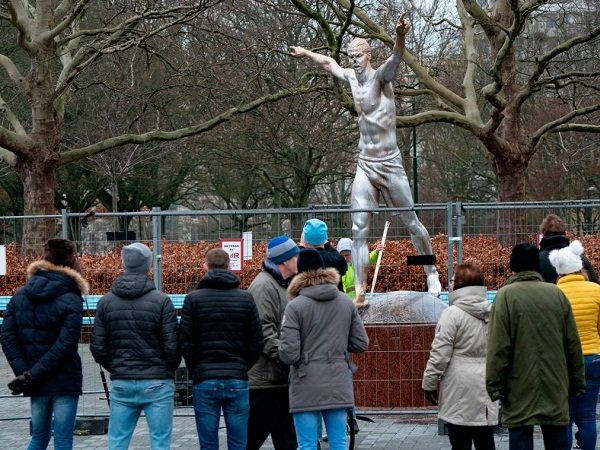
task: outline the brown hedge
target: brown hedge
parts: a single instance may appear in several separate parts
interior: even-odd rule
[[[163,291],[170,293],[184,293],[191,289],[203,275],[202,263],[203,257],[209,249],[219,245],[215,242],[202,241],[195,243],[180,243],[162,242],[163,270]],[[417,266],[406,266],[406,256],[416,254],[410,240],[387,241],[378,277],[375,291],[382,292],[402,290],[426,291],[426,282],[422,267]],[[481,236],[479,237],[465,237],[463,241],[463,261],[478,261],[484,271],[488,289],[498,289],[510,275],[508,264],[511,247],[502,245],[493,237]],[[92,294],[103,294],[108,291],[115,277],[121,270],[120,247],[101,255],[83,254],[81,260],[85,278],[90,282]],[[7,275],[0,278],[0,295],[12,295],[16,289],[25,282],[25,272],[27,265],[34,259],[22,257],[16,246],[11,244],[7,248]],[[253,245],[253,259],[245,262],[243,272],[240,276],[244,288],[248,286],[252,280],[261,269],[261,264],[265,256],[265,244]],[[446,236],[441,234],[433,237],[432,242],[442,285],[447,285],[447,247]],[[586,250],[586,254],[596,269],[600,268],[600,236],[593,235],[580,238]]]

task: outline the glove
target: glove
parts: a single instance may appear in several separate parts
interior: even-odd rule
[[[10,382],[8,383],[8,387],[12,395],[18,395],[22,394],[27,387],[31,382],[31,377],[29,372],[25,372],[18,376]]]
[[[425,399],[430,403],[434,405],[438,405],[438,395],[436,390],[424,390]]]

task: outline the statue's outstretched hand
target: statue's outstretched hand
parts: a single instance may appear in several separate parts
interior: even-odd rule
[[[410,25],[408,21],[405,17],[406,13],[402,13],[396,24],[396,32],[397,36],[406,36],[406,35],[410,29]]]
[[[295,57],[302,57],[306,55],[306,51],[303,47],[295,46],[290,46],[290,54]]]

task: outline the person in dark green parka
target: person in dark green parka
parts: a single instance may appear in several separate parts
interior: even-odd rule
[[[490,317],[486,366],[486,388],[492,400],[500,400],[502,405],[501,423],[509,429],[509,450],[533,450],[533,425],[541,425],[545,449],[567,450],[567,427],[569,423],[568,394],[576,395],[585,391],[584,365],[578,333],[569,301],[557,286],[545,282],[539,272],[539,250],[531,244],[518,244],[513,248],[509,265],[514,273],[497,293]]]

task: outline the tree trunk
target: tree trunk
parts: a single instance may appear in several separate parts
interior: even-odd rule
[[[55,213],[54,196],[56,165],[48,164],[40,159],[24,164],[21,170],[21,177],[23,181],[24,195],[24,212],[26,216],[35,215],[47,215]],[[48,239],[60,236],[60,225],[57,219],[25,219],[23,225],[22,250],[27,253],[36,253],[41,254],[44,242]]]
[[[499,201],[506,202],[524,202],[526,197],[525,188],[526,174],[529,161],[522,157],[522,151],[506,152],[514,157],[510,158],[494,158],[493,168],[497,178],[498,196]],[[526,219],[527,211],[519,206],[515,206],[508,209],[500,209],[498,214],[497,223],[497,234],[499,241],[505,245],[512,245],[527,241],[529,237],[526,227]]]

